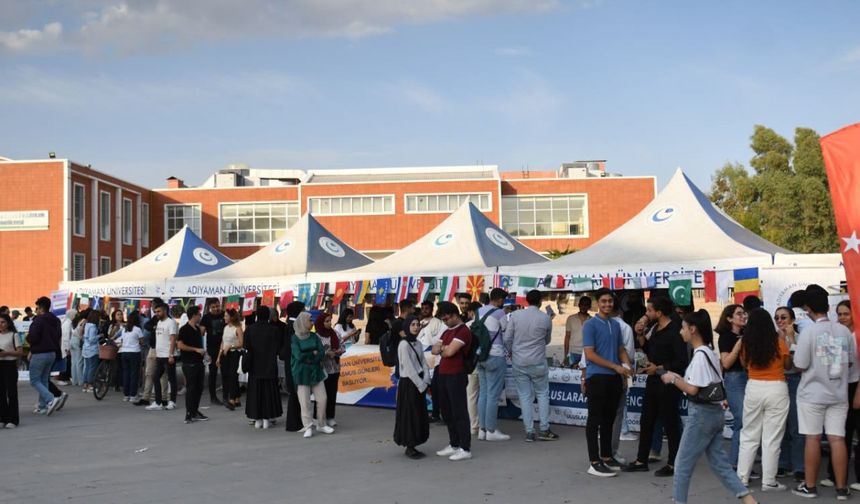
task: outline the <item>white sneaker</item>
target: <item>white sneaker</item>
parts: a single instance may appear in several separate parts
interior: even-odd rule
[[[821,480],[819,484],[822,486],[827,487],[832,487],[835,485],[833,481],[829,478],[824,478],[826,479]]]
[[[309,427],[305,429],[303,436],[305,438],[311,438],[313,435],[313,428],[311,427]]]
[[[636,441],[640,438],[637,434],[630,432],[626,433],[621,433],[619,437],[620,441]]]
[[[761,488],[762,492],[784,491],[788,488],[785,485],[778,482],[776,482],[772,485],[762,484]]]
[[[50,416],[54,413],[61,402],[61,397],[54,397],[48,404],[46,408],[46,416]]]
[[[455,461],[466,460],[471,459],[472,457],[471,451],[467,451],[459,447],[456,452],[449,457],[449,460]]]
[[[131,399],[131,397],[127,396],[126,395],[123,399],[123,402],[129,402]]]
[[[335,431],[332,427],[327,425],[323,425],[323,426],[317,428],[318,431],[327,434],[333,434]]]
[[[262,422],[262,428],[265,429],[269,429],[270,427],[270,422],[268,419],[264,419]]]
[[[42,409],[37,406],[33,411],[34,414],[40,415],[45,414],[47,410],[46,409]]]
[[[860,491],[860,482],[854,482],[856,483],[852,483],[850,486],[851,489],[856,491]],[[8,425],[7,426],[8,428]]]
[[[169,401],[167,405],[164,409],[168,410],[172,410],[175,409],[176,406],[174,402],[173,401]]]
[[[453,448],[451,445],[448,445],[444,448],[436,452],[437,456],[444,457],[448,457],[456,453],[458,449]]]
[[[510,436],[504,433],[497,429],[498,430],[492,431],[487,431],[485,434],[485,441],[505,441],[510,440]]]
[[[482,429],[480,429],[477,434],[477,439],[480,440],[486,440],[487,432],[486,430]]]
[[[4,427],[6,429],[15,429],[17,426],[13,423],[6,423]]]
[[[150,411],[160,411],[164,409],[164,407],[156,402],[152,402],[150,405],[145,407],[145,410]]]
[[[67,386],[71,383],[69,381],[61,380],[60,380],[55,383],[60,386]]]
[[[256,420],[254,423],[254,428],[257,429],[261,429],[263,425],[263,421],[261,420]]]
[[[329,427],[333,427],[337,426],[337,423],[335,419],[328,419],[326,422],[326,423]]]

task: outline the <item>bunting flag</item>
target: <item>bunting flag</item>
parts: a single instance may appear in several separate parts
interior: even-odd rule
[[[70,292],[67,300],[66,307],[67,311],[73,308],[75,308],[74,303],[77,297],[74,293]]]
[[[143,314],[151,318],[151,312],[152,300],[140,300],[138,310]]]
[[[562,289],[566,287],[566,281],[563,275],[546,275],[543,280],[544,286],[548,288],[555,289]]]
[[[319,289],[319,284],[311,283],[299,284],[297,297],[300,302],[304,303],[306,307],[315,307],[316,302]]]
[[[447,276],[442,278],[442,283],[440,289],[440,300],[449,301],[453,301],[456,295],[457,289],[459,285],[459,276]]]
[[[749,296],[760,296],[760,285],[759,281],[758,268],[745,268],[743,269],[737,269],[733,270],[734,284],[734,302],[737,304],[742,304],[744,299]]]
[[[387,301],[387,297],[388,293],[391,288],[391,278],[381,278],[376,280],[376,286],[374,294],[374,304],[379,305],[384,305]]]
[[[99,297],[100,296],[96,296],[89,299],[89,307],[93,310],[102,310],[104,306],[103,303],[103,298]]]
[[[240,297],[237,295],[233,295],[226,298],[224,305],[225,310],[231,309],[239,311],[240,309]]]
[[[354,291],[354,303],[356,306],[364,303],[366,297],[369,291],[371,282],[368,280],[362,280],[360,281],[356,281],[353,291]]]
[[[243,299],[242,310],[242,315],[247,316],[253,314],[255,309],[255,301],[258,293],[252,291],[245,294]]]
[[[430,293],[430,289],[434,279],[433,277],[420,277],[418,281],[418,291],[417,302],[418,304],[422,303],[427,300]]]
[[[194,304],[199,307],[199,308],[202,314],[206,306],[206,298],[204,297],[200,297],[195,299]]]
[[[335,285],[334,292],[332,300],[332,306],[335,307],[340,306],[345,295],[349,287],[349,282],[336,282]]]
[[[523,306],[527,306],[526,294],[527,296],[528,291],[535,289],[538,284],[538,279],[530,277],[518,277],[517,282],[516,303]]]
[[[624,289],[625,284],[625,280],[623,276],[607,277],[601,277],[602,287],[607,288],[613,290],[620,290]]]
[[[412,282],[412,277],[406,276],[402,277],[397,277],[395,286],[393,290],[395,294],[395,301],[399,302],[405,299],[409,296],[410,286]]]
[[[649,275],[639,275],[631,278],[629,281],[632,289],[651,289],[656,288],[656,277],[653,273]]]
[[[328,288],[328,283],[324,282],[316,285],[316,290],[313,307],[317,308],[321,308],[324,306]]]
[[[78,307],[79,311],[82,311],[88,309],[90,304],[89,297],[87,294],[81,294],[78,301]]]
[[[127,316],[138,309],[138,300],[127,300],[123,305],[123,310],[125,315]]]
[[[692,280],[688,279],[679,279],[677,280],[669,280],[668,287],[671,300],[678,306],[692,306]]]
[[[286,289],[282,290],[280,295],[279,302],[280,311],[283,313],[286,309],[289,304],[293,302],[294,298],[294,294],[293,289],[289,287]]]
[[[591,277],[578,276],[573,278],[573,283],[572,290],[579,292],[585,291],[589,291],[593,289],[593,283]]]
[[[262,292],[261,301],[261,305],[272,308],[275,304],[275,289],[269,289]]]
[[[479,301],[480,296],[483,292],[484,288],[485,279],[483,275],[472,275],[467,277],[467,284],[466,291],[471,297],[472,301]]]
[[[704,302],[717,302],[717,294],[716,271],[712,270],[707,270],[703,272],[704,296]]]
[[[860,205],[858,205],[858,194],[860,194],[860,122],[841,129],[820,139],[823,158],[829,183],[829,187],[839,240],[849,297],[852,303],[852,314],[855,325],[860,319],[860,239],[857,235],[860,230]]]

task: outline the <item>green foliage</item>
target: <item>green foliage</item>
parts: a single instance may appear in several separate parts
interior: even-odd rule
[[[718,170],[712,178],[711,200],[742,225],[766,239],[789,250],[806,253],[839,251],[838,240],[824,165],[817,132],[808,128],[796,128],[794,146],[774,131],[761,125],[756,125],[750,142],[754,155],[750,162],[755,171],[751,176],[740,163],[728,163]]]
[[[577,250],[571,248],[568,246],[563,250],[555,249],[551,249],[547,250],[545,254],[547,258],[552,259],[556,259],[573,253]]]

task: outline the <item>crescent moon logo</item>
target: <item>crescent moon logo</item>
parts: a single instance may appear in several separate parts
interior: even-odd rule
[[[671,219],[677,212],[674,206],[668,206],[658,210],[652,214],[651,218],[652,222],[657,223],[662,223],[667,221]]]
[[[323,250],[333,256],[338,257],[345,257],[345,250],[336,242],[332,239],[328,237],[321,237],[319,240],[319,244]]]
[[[290,239],[285,239],[274,248],[274,253],[277,254],[281,254],[283,253],[291,247],[292,243]]]
[[[675,287],[674,287],[671,292],[671,297],[674,299],[678,299],[677,292],[680,289],[683,293],[685,289],[684,286],[679,285]]]
[[[443,247],[448,245],[452,241],[455,236],[453,232],[449,231],[439,235],[433,242],[434,247]]]
[[[162,252],[155,256],[153,260],[155,262],[160,262],[169,256],[169,252]]]
[[[193,250],[192,254],[195,259],[199,262],[205,265],[213,266],[218,264],[218,258],[210,251],[202,247],[198,247]]]
[[[511,251],[515,248],[513,244],[503,233],[496,229],[491,227],[487,227],[485,231],[486,236],[490,239],[493,244],[505,250]]]

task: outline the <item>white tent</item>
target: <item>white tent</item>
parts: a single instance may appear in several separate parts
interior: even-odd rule
[[[498,267],[547,262],[546,258],[522,244],[495,224],[471,203],[467,202],[432,230],[406,247],[369,265],[330,276],[337,276],[344,280],[392,276],[446,274],[469,274],[494,273]]]
[[[271,289],[279,290],[282,285],[299,283],[304,281],[308,273],[320,273],[340,271],[367,265],[374,261],[350,247],[329,231],[308,212],[277,240],[246,258],[220,270],[192,277],[175,279],[169,283],[175,296],[224,296]]]
[[[146,298],[160,296],[174,296],[166,288],[166,281],[178,277],[187,277],[221,269],[234,262],[204,241],[186,226],[163,244],[145,256],[131,264],[111,273],[81,281],[62,283],[61,288],[74,292],[98,296],[106,296],[122,298]]]
[[[638,286],[635,279],[652,277],[658,287],[665,286],[669,276],[687,275],[693,279],[695,286],[702,287],[702,271],[707,270],[725,270],[747,267],[764,267],[773,264],[775,254],[791,254],[786,250],[758,236],[739,224],[713,204],[703,192],[696,187],[679,168],[668,184],[645,208],[623,225],[602,239],[585,249],[545,264],[500,268],[502,274],[539,277],[549,274],[557,274],[596,279],[604,277],[623,277],[631,282],[628,287]]]

